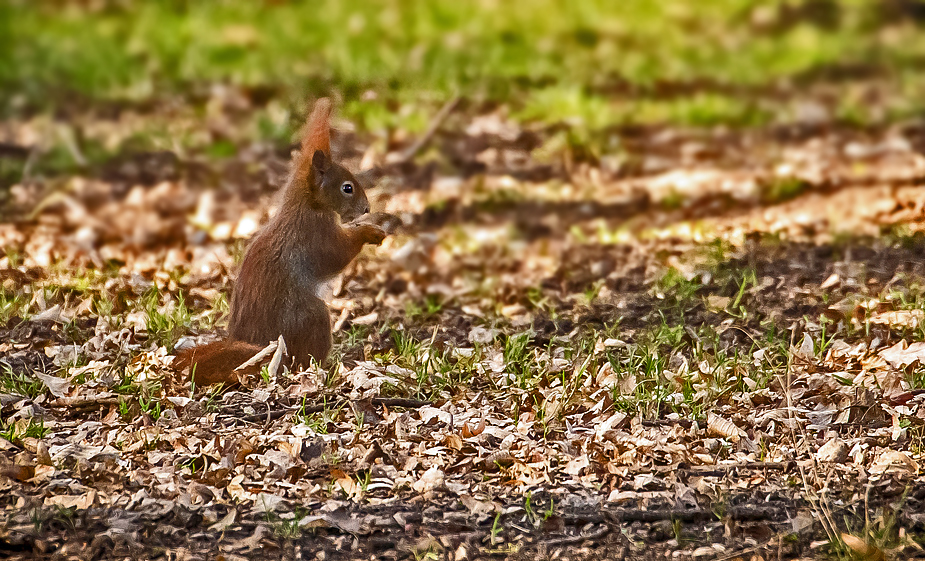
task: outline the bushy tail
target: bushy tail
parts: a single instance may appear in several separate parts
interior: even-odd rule
[[[239,366],[246,362],[264,348],[240,341],[218,341],[211,343],[182,350],[177,352],[173,365],[176,370],[182,373],[185,379],[191,379],[199,387],[222,383],[227,387],[239,385],[247,376],[256,375],[259,371],[260,365],[254,365],[239,371],[234,370]]]

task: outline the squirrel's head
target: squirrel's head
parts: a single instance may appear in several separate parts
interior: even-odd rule
[[[336,212],[344,222],[349,222],[370,211],[369,203],[365,193],[364,187],[356,177],[344,167],[332,161],[330,155],[330,124],[331,104],[329,99],[323,98],[317,101],[302,132],[302,147],[294,163],[288,189],[317,209]]]
[[[338,213],[344,222],[349,222],[370,211],[370,206],[363,186],[357,178],[344,167],[331,161],[327,154],[320,150],[316,150],[312,156],[310,188],[314,191],[314,202],[323,208],[333,210]]]

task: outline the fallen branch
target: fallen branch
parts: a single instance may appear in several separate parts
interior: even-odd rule
[[[719,520],[717,519],[748,520],[753,521],[775,519],[780,517],[779,509],[768,507],[737,507],[728,509],[722,517],[711,510],[705,509],[665,509],[657,510],[635,509],[625,509],[621,508],[604,510],[604,515],[610,523],[637,522],[657,522],[667,520],[676,520],[687,522]]]
[[[693,425],[693,421],[685,419],[660,419],[656,420],[645,420],[641,421],[642,426],[647,427],[677,426],[680,426],[685,429],[690,429]]]
[[[730,464],[704,465],[698,466],[689,466],[681,465],[676,468],[678,472],[684,472],[688,475],[708,476],[713,475],[721,476],[726,474],[731,471],[739,469],[748,470],[768,470],[789,471],[795,468],[795,462],[789,461],[783,461],[781,462],[745,462]]]
[[[294,406],[287,408],[277,410],[273,410],[263,413],[253,414],[236,418],[242,421],[249,422],[269,421],[278,419],[289,413],[295,412],[299,412],[303,414],[312,414],[322,412],[328,409],[338,409],[342,408],[348,404],[348,400],[339,400],[337,401],[319,405],[305,406]],[[431,401],[407,399],[403,398],[373,398],[370,400],[373,405],[377,405],[387,407],[396,407],[417,408],[432,405]],[[357,403],[362,400],[353,402]]]
[[[573,545],[589,541],[597,541],[604,537],[611,532],[613,528],[608,525],[604,525],[604,526],[589,534],[584,535],[580,534],[575,536],[566,536],[547,539],[537,542],[547,546]]]
[[[58,398],[47,403],[46,406],[50,408],[87,409],[93,409],[120,404],[120,397],[116,396],[108,396],[106,397],[64,397]]]
[[[418,138],[416,142],[409,147],[400,154],[399,162],[405,162],[409,161],[427,145],[444,121],[460,101],[460,96],[456,95],[447,102],[438,112],[431,121],[428,128],[422,136]]]
[[[375,405],[378,405],[386,407],[394,407],[417,408],[433,405],[431,401],[400,398],[372,398],[371,402]]]

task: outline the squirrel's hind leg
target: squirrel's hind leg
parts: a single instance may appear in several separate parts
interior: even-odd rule
[[[308,366],[312,360],[323,366],[333,346],[332,329],[329,310],[326,304],[319,298],[312,296],[293,308],[284,322],[282,331],[289,353],[297,363],[304,367]]]

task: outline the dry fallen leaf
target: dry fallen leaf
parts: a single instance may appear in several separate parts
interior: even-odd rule
[[[738,442],[743,435],[743,433],[733,422],[712,413],[707,414],[707,429],[710,434],[728,439],[733,442]]]
[[[422,475],[412,486],[415,492],[422,494],[442,486],[444,482],[444,474],[437,466],[433,466],[426,471]]]
[[[59,398],[67,396],[71,386],[71,384],[67,379],[39,373],[35,373],[36,377],[42,381],[42,382],[54,396]]]
[[[885,555],[883,551],[877,547],[869,544],[860,538],[850,534],[842,533],[841,538],[845,544],[865,561],[885,561]]]
[[[871,316],[869,321],[873,324],[886,325],[895,328],[899,328],[916,329],[925,319],[925,310],[919,309],[901,310],[877,313]]]
[[[920,363],[925,359],[925,342],[916,342],[909,345],[904,339],[889,348],[882,350],[878,354],[895,368],[904,368],[913,364]]]

